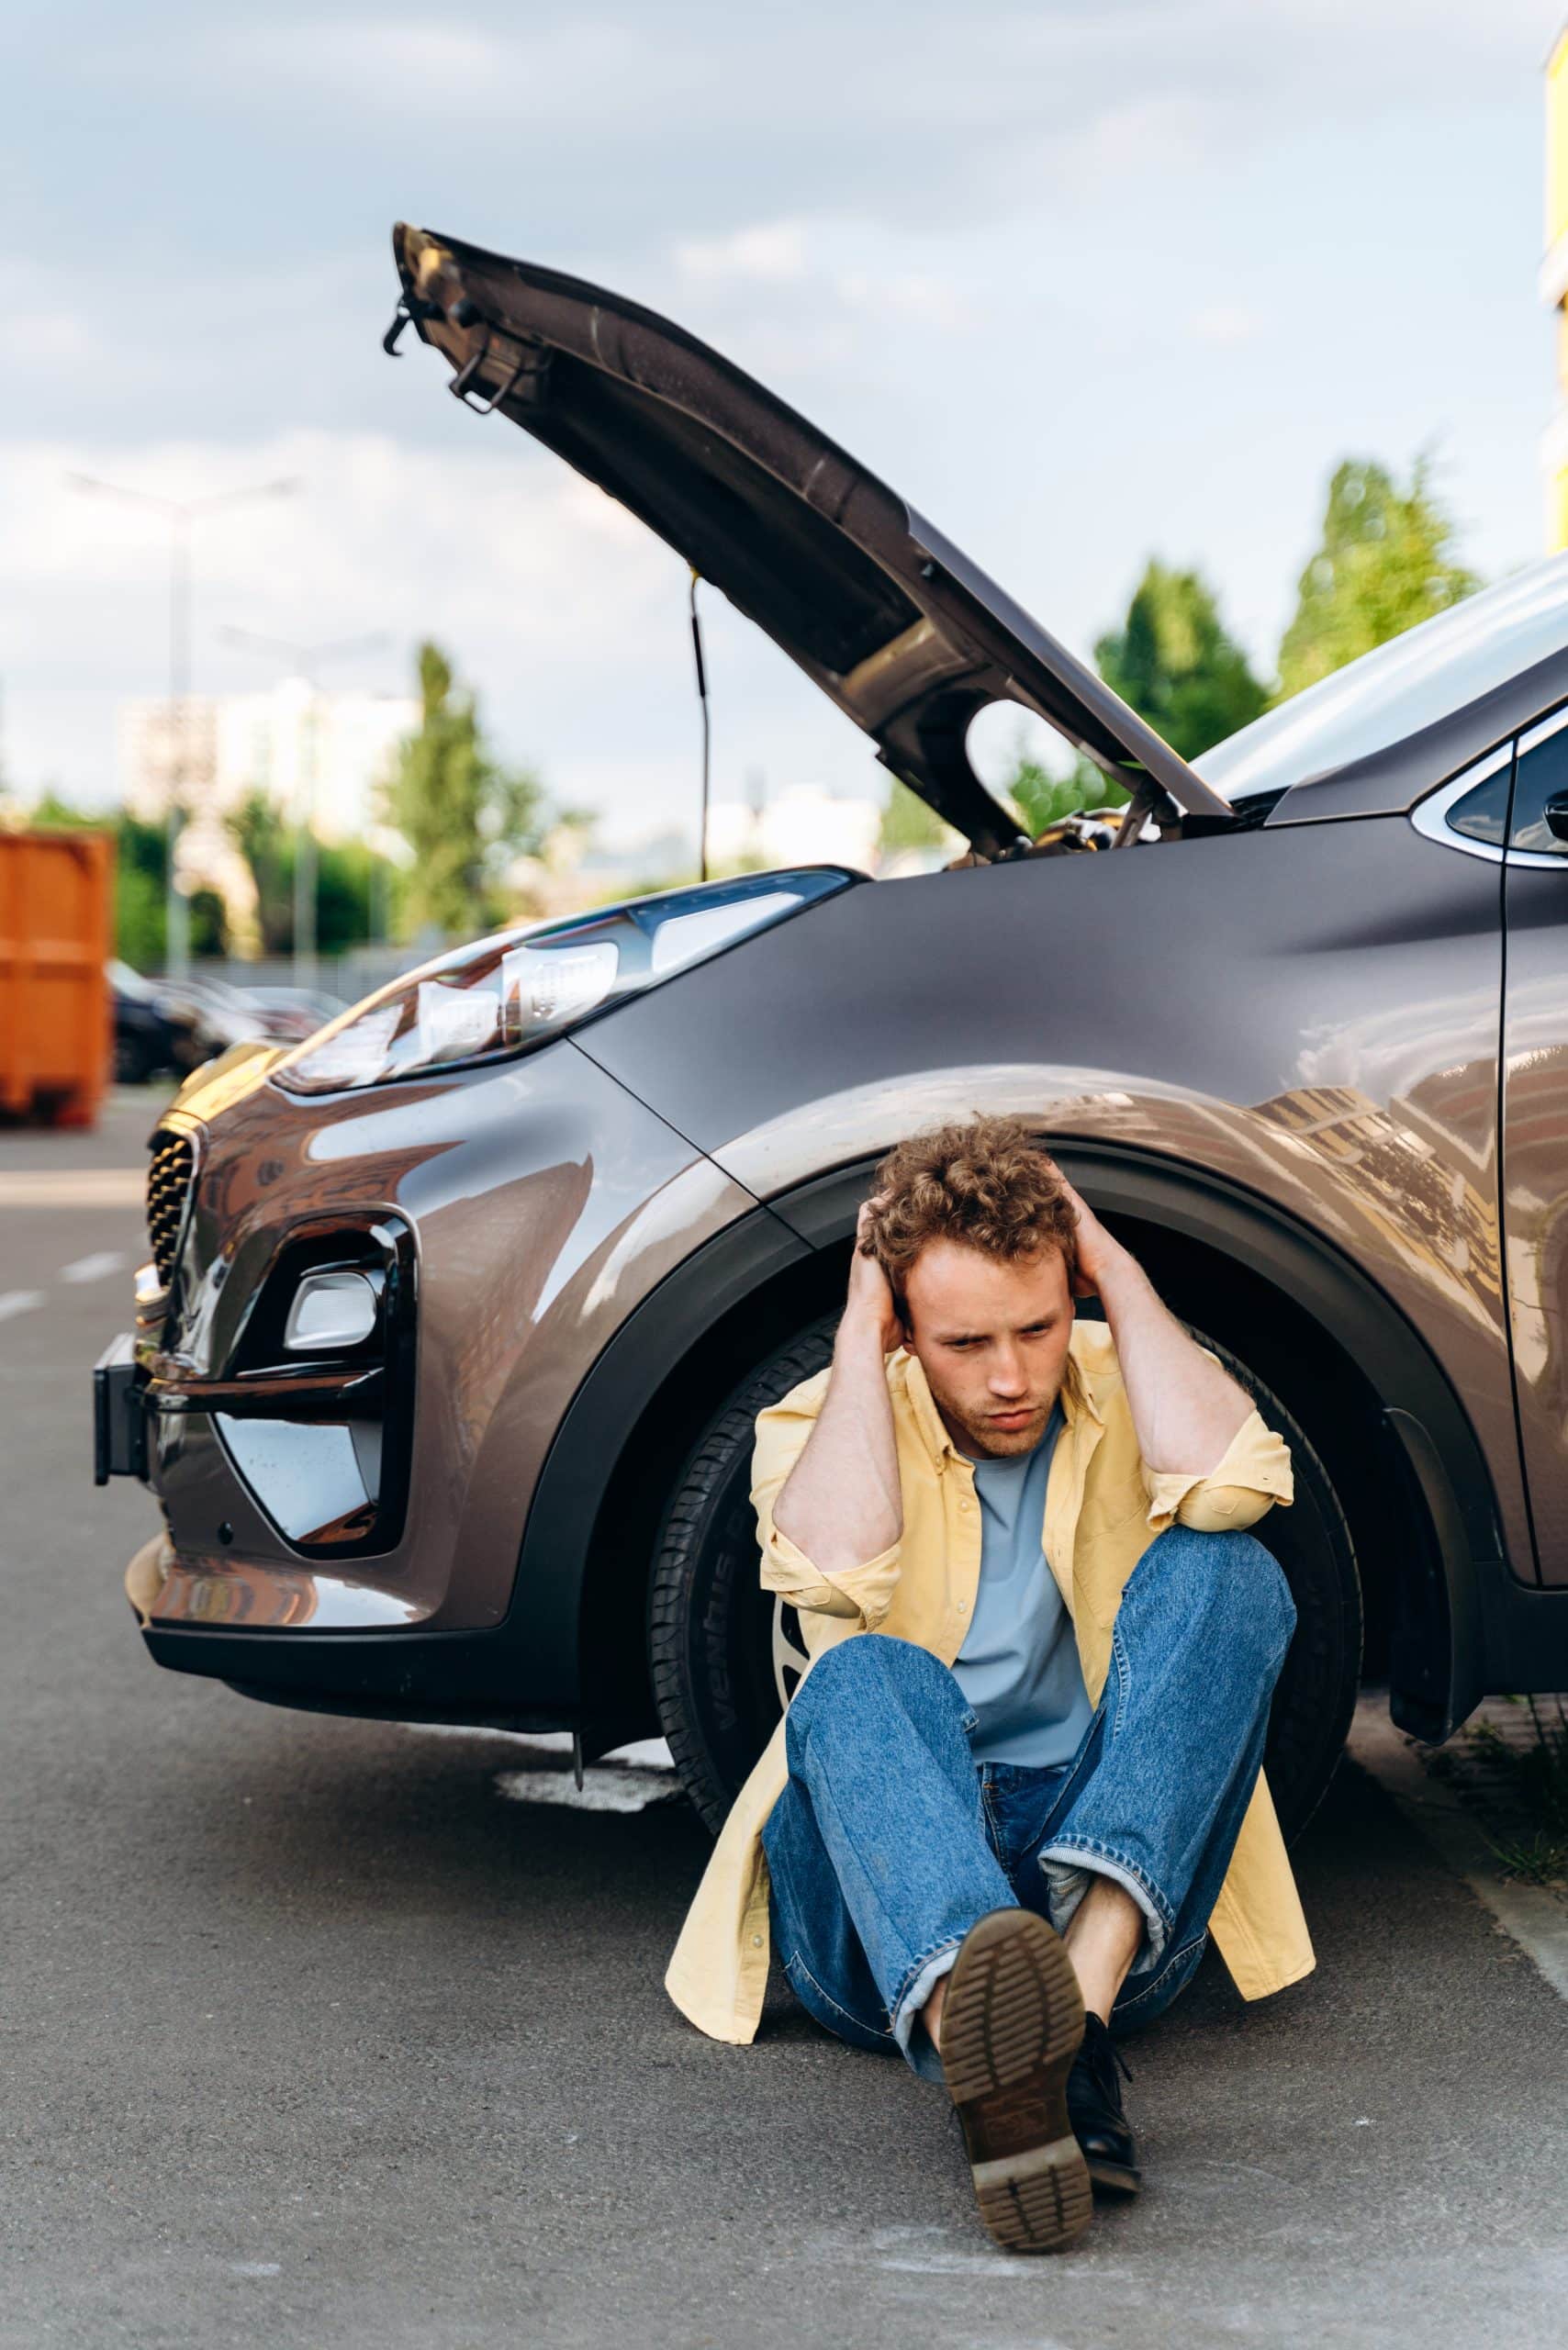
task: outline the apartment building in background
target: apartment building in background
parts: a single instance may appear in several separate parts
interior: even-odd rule
[[[118,743],[122,797],[130,812],[151,822],[166,814],[175,776],[183,778],[183,805],[194,818],[224,818],[256,792],[267,798],[291,825],[308,819],[323,841],[360,839],[379,822],[378,794],[403,739],[420,724],[420,704],[413,698],[358,691],[327,691],[296,677],[263,691],[190,697],[175,707],[163,698],[141,698],[120,705]]]

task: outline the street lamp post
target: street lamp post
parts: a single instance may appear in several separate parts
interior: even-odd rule
[[[176,885],[176,859],[186,785],[187,707],[190,691],[193,587],[192,540],[195,521],[220,509],[251,500],[292,494],[300,485],[294,476],[199,498],[176,500],[74,472],[69,478],[77,488],[156,509],[170,525],[169,677],[169,810],[165,869],[166,968],[172,978],[186,978],[189,968],[188,903]]]
[[[309,698],[305,713],[293,882],[293,967],[295,987],[314,987],[317,973],[317,861],[314,825],[316,785],[317,680],[321,664],[377,649],[388,641],[385,631],[354,638],[303,644],[227,626],[221,632],[228,641],[254,651],[286,657],[307,684]]]

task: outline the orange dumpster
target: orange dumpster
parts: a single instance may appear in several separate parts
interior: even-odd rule
[[[91,1125],[108,1075],[111,1051],[111,1008],[105,965],[112,951],[113,842],[109,835],[82,829],[0,832],[0,1113],[33,1117],[50,1125]]]

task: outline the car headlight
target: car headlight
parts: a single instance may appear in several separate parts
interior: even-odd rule
[[[586,914],[499,934],[435,960],[372,996],[275,1064],[270,1077],[286,1090],[308,1094],[350,1090],[512,1055],[543,1044],[584,1019],[864,878],[846,868],[816,867],[752,875],[650,896]]]

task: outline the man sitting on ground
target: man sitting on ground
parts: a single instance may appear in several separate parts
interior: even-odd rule
[[[1022,2252],[1058,2249],[1089,2222],[1092,2188],[1126,2196],[1141,2184],[1113,2036],[1167,2007],[1193,1974],[1211,1933],[1244,1998],[1264,1997],[1307,1974],[1314,1958],[1260,1762],[1271,1695],[1295,1616],[1281,1568],[1246,1528],[1293,1493],[1288,1450],[1215,1360],[1186,1336],[1128,1250],[1111,1237],[1020,1122],[979,1117],[902,1143],[882,1163],[860,1222],[832,1365],[758,1416],[754,1483],[765,1585],[798,1608],[812,1662],[772,1742],[737,1798],[678,1943],[666,1984],[683,2012],[716,2038],[750,2041],[760,2015],[771,1923],[790,1986],[815,2020],[853,2046],[902,2053],[918,2074],[946,2082],[962,2123],[981,2215],[997,2242]],[[1076,1297],[1098,1297],[1104,1322],[1075,1317]]]

